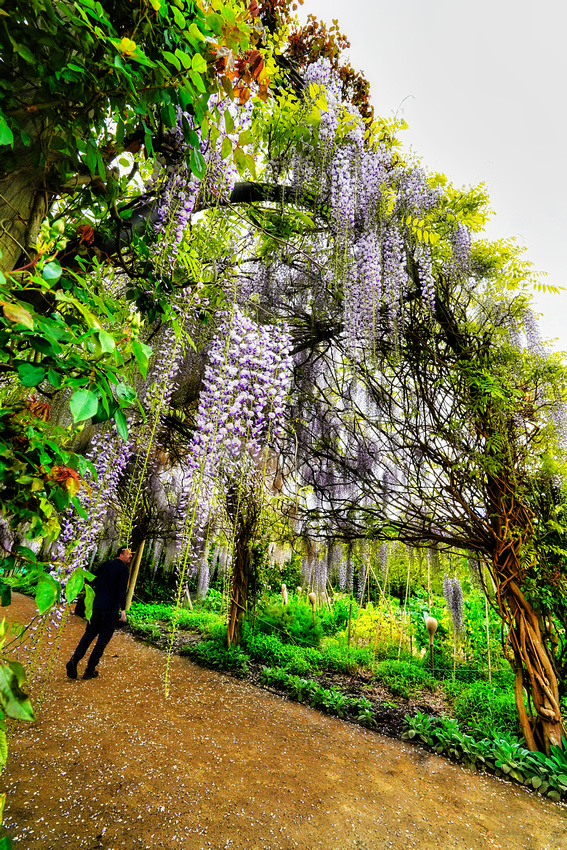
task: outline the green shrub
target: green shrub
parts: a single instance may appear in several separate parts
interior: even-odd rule
[[[283,643],[278,636],[259,632],[254,632],[248,627],[244,628],[243,644],[252,659],[256,661],[271,667],[282,667],[289,673],[301,676],[314,671],[321,663],[321,653],[310,647],[301,647]]]
[[[203,634],[205,633],[210,634],[212,629],[220,622],[218,615],[206,610],[192,610],[182,609],[178,612],[177,627],[180,629],[190,631],[197,631]],[[226,626],[223,627],[226,631]]]
[[[321,652],[323,665],[326,670],[333,673],[351,675],[356,675],[360,667],[370,667],[373,663],[373,654],[370,649],[364,648],[330,645],[324,647]]]
[[[157,623],[145,622],[138,621],[131,624],[131,629],[134,634],[147,640],[154,641],[161,637],[161,632]]]
[[[130,622],[149,621],[154,621],[159,620],[167,622],[171,620],[172,614],[172,608],[171,604],[161,603],[153,603],[133,602],[128,612],[128,619]]]
[[[333,601],[330,607],[321,607],[317,614],[320,620],[324,634],[331,635],[337,632],[345,629],[348,625],[350,607],[352,603],[352,620],[356,621],[359,605],[349,597],[343,596],[336,596]]]
[[[209,588],[204,599],[198,600],[194,603],[196,609],[219,613],[222,611],[223,603],[223,594],[217,590]]]
[[[181,654],[189,657],[200,665],[217,670],[229,672],[241,678],[246,676],[249,670],[249,656],[239,647],[227,647],[216,641],[211,640],[197,645],[189,644],[182,648]]]
[[[277,635],[282,641],[294,643],[307,647],[318,647],[324,631],[318,614],[313,617],[311,606],[302,601],[290,601],[289,605],[284,605],[280,602],[264,602],[258,606],[254,619],[254,629],[266,634]]]
[[[493,731],[507,731],[515,733],[519,732],[519,721],[513,692],[483,681],[477,681],[463,687],[459,693],[455,695],[453,705],[456,718],[462,723]]]
[[[427,670],[419,664],[403,661],[385,660],[376,666],[376,679],[389,689],[393,695],[403,697],[407,699],[417,695],[422,691],[426,689],[433,692],[436,688],[437,684],[435,680]]]

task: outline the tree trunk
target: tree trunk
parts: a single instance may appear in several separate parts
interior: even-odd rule
[[[492,489],[497,498],[492,502],[499,508],[493,517],[496,544],[493,557],[493,567],[497,598],[501,616],[508,627],[507,642],[513,653],[513,668],[515,672],[515,699],[522,731],[530,750],[541,750],[549,754],[551,745],[561,747],[564,730],[559,703],[558,683],[554,667],[541,633],[539,621],[533,607],[520,588],[523,571],[521,556],[522,544],[532,533],[532,518],[530,512],[515,496],[513,488],[500,481],[492,481]],[[529,705],[527,711],[524,702],[524,689],[528,695]]]
[[[247,607],[251,567],[251,535],[247,534],[248,528],[246,524],[241,523],[238,528],[239,533],[235,539],[234,560],[231,581],[229,614],[227,630],[227,642],[229,647],[240,643],[244,618]]]
[[[46,192],[42,190],[42,171],[24,166],[6,176],[0,176],[0,249],[2,253],[0,260],[0,270],[6,273],[15,268],[21,255],[25,254],[32,260],[33,249],[29,250],[36,241],[40,226],[47,213],[48,207],[48,200]]]

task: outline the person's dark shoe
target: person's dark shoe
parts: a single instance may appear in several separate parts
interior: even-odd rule
[[[73,679],[77,679],[77,663],[72,657],[66,664],[66,670],[68,678]]]
[[[99,672],[95,669],[96,670],[89,670],[87,669],[84,674],[82,678],[84,679],[82,680],[87,680],[96,678],[99,676]]]

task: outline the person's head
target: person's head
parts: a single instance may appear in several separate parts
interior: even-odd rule
[[[125,563],[129,563],[132,557],[132,552],[127,546],[123,546],[118,549],[117,558]]]

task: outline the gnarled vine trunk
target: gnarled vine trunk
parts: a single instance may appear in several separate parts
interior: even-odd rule
[[[234,541],[233,562],[230,585],[230,600],[227,629],[227,640],[228,646],[239,644],[242,636],[242,627],[247,608],[252,567],[252,544],[255,537],[260,516],[260,506],[252,494],[243,495],[239,498],[235,498],[234,493],[230,490],[227,500],[227,511],[234,524]]]
[[[233,565],[230,590],[230,602],[227,632],[227,640],[228,646],[239,644],[242,636],[242,629],[244,617],[247,609],[251,562],[251,555],[250,540],[240,537],[235,540]]]
[[[543,750],[549,754],[551,745],[562,746],[562,735],[564,731],[559,703],[558,683],[553,664],[542,636],[538,616],[532,605],[521,590],[523,567],[521,560],[522,545],[532,531],[532,517],[528,508],[515,496],[514,489],[501,480],[492,479],[490,486],[493,504],[496,509],[492,522],[496,540],[493,556],[493,568],[498,604],[502,618],[508,627],[507,643],[513,654],[515,677],[515,699],[522,731],[529,748],[533,750]],[[524,689],[528,696],[529,703],[527,711],[524,701]]]

